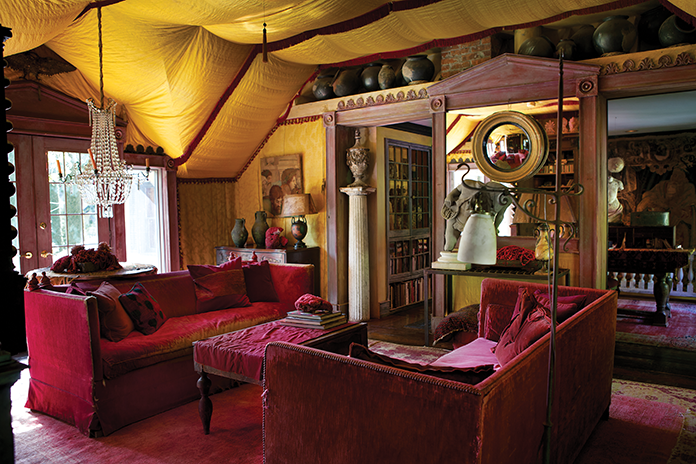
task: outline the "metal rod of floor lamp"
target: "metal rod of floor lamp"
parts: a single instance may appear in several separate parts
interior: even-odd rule
[[[558,109],[556,129],[555,191],[554,189],[555,207],[553,242],[553,265],[551,276],[552,293],[551,298],[551,321],[548,376],[547,393],[547,403],[546,420],[544,426],[544,448],[543,463],[551,464],[552,432],[553,426],[552,422],[553,400],[555,375],[556,339],[557,293],[558,289],[557,274],[559,262],[560,209],[561,167],[561,150],[563,111],[563,53],[561,52],[559,59]]]

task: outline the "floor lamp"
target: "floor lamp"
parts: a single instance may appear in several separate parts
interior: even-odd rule
[[[551,318],[546,419],[544,424],[543,447],[543,463],[551,463],[551,448],[553,399],[555,378],[557,297],[558,285],[557,275],[559,263],[559,252],[560,230],[567,230],[568,234],[564,243],[564,248],[575,233],[575,225],[561,220],[561,198],[582,195],[583,187],[577,184],[567,188],[561,187],[561,146],[563,115],[563,54],[559,60],[558,104],[556,133],[555,187],[553,191],[529,188],[514,187],[499,189],[485,186],[481,188],[468,187],[479,191],[471,203],[472,217],[478,214],[484,217],[477,217],[476,221],[468,220],[462,233],[459,248],[458,259],[475,264],[488,264],[495,263],[495,256],[490,255],[495,252],[495,247],[485,247],[486,252],[482,253],[482,242],[490,243],[491,234],[495,234],[495,229],[491,230],[489,221],[484,216],[490,212],[480,200],[492,192],[499,192],[498,201],[504,204],[511,201],[528,216],[554,230],[549,281],[551,288]],[[555,209],[554,219],[541,218],[531,211],[537,211],[535,198],[545,198]],[[521,201],[521,196],[529,194],[527,201]],[[493,243],[496,235],[492,235]],[[506,180],[492,178],[492,180]]]

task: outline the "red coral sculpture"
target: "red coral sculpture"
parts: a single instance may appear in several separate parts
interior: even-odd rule
[[[267,249],[279,248],[283,248],[287,246],[288,239],[280,235],[283,231],[283,228],[277,227],[271,227],[266,231],[265,240],[265,245]]]
[[[326,312],[331,313],[333,309],[331,303],[317,296],[310,294],[304,294],[297,299],[295,303],[295,308],[300,311],[310,313],[322,313]]]

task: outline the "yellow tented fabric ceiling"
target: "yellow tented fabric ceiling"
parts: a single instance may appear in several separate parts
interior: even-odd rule
[[[120,113],[128,122],[126,143],[160,146],[179,164],[179,177],[236,177],[319,65],[338,63],[375,55],[439,46],[444,41],[468,41],[472,36],[500,29],[558,20],[574,13],[586,13],[639,4],[639,0],[405,0],[386,3],[382,0],[306,0],[302,1],[216,0],[106,0],[99,2],[71,0],[5,0],[0,11],[0,25],[12,29],[12,37],[5,42],[5,56],[28,51],[44,45],[78,69],[73,72],[41,77],[41,83],[83,101],[90,97],[100,101],[97,5],[102,5],[104,94],[117,102]],[[670,4],[696,17],[696,3],[692,0],[671,0]],[[268,35],[269,63],[262,63],[261,46],[264,21]]]

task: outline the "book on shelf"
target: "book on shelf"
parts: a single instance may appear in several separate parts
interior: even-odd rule
[[[346,323],[346,319],[344,315],[340,313],[335,313],[340,315],[340,316],[327,321],[312,320],[288,317],[280,321],[280,324],[286,326],[302,328],[329,329]]]

